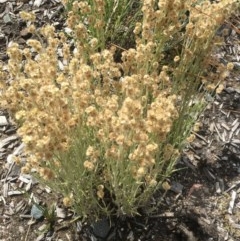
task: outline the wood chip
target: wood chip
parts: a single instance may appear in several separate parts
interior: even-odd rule
[[[0,196],[0,201],[2,201],[4,205],[6,205],[6,201],[4,197],[2,196]]]
[[[185,227],[185,224],[180,224],[179,227],[178,227],[181,232],[187,237],[187,241],[198,241],[198,240],[195,236],[193,232],[188,229],[186,225]]]
[[[240,181],[238,181],[235,183],[230,187],[226,190],[225,189],[225,193],[229,192],[230,191],[234,188],[239,186],[240,185]]]
[[[236,144],[240,144],[240,139],[232,139],[232,142]]]
[[[58,218],[65,219],[66,217],[66,210],[62,208],[56,207],[56,215]]]
[[[31,180],[27,178],[22,175],[20,175],[18,179],[23,182],[25,183],[29,183]]]
[[[240,123],[240,122],[237,121],[236,123],[232,128],[232,132],[234,133],[238,127]]]
[[[149,217],[152,218],[158,218],[163,217],[170,218],[174,218],[175,217],[174,212],[166,212],[162,214],[153,215]]]
[[[14,155],[13,154],[9,154],[7,157],[7,163],[11,164],[15,162],[14,157]]]
[[[18,202],[15,208],[16,213],[17,213],[25,207],[26,205],[24,201],[25,200],[20,200],[22,201]]]
[[[25,190],[28,192],[31,188],[32,184],[32,180],[26,185]]]
[[[3,148],[4,148],[11,144],[11,142],[18,140],[20,138],[16,135],[12,136],[10,136],[0,141],[0,149]]]
[[[47,193],[51,193],[52,191],[50,187],[47,186],[44,188]]]
[[[235,193],[237,192],[233,190],[231,195],[231,199],[229,203],[228,213],[231,214],[233,213],[233,209],[236,198],[237,193]]]
[[[231,224],[231,225],[233,228],[240,229],[240,224],[234,223]]]
[[[240,128],[238,129],[237,130],[235,134],[236,135],[238,135],[240,132]]]
[[[227,115],[227,113],[225,111],[221,110],[220,109],[221,113],[224,113],[222,114]]]
[[[217,133],[221,141],[222,140],[223,141],[222,137],[217,127],[216,123],[214,123],[214,126]]]
[[[35,0],[33,4],[33,6],[37,7],[37,8],[41,6],[42,4],[42,0]]]
[[[20,218],[31,219],[33,217],[30,215],[24,214],[20,214],[19,216]]]
[[[24,191],[14,190],[12,191],[8,191],[8,196],[19,195],[26,193]]]
[[[42,232],[47,229],[47,224],[42,224],[44,225],[42,225],[37,229],[41,232]]]
[[[17,156],[21,154],[22,154],[23,151],[25,146],[24,143],[22,143],[14,150],[13,155]]]
[[[219,182],[216,182],[215,186],[216,190],[216,193],[220,194],[222,192],[220,186]]]
[[[200,139],[204,141],[204,142],[208,144],[208,139],[207,141],[204,137],[193,131],[191,131],[192,133]]]
[[[233,121],[232,126],[233,126],[238,122],[238,118],[237,118]]]
[[[221,123],[222,127],[229,131],[230,131],[230,129],[225,123]]]
[[[226,131],[224,129],[224,132],[222,134],[222,141],[225,142],[226,142]]]
[[[41,241],[45,239],[45,234],[43,234],[45,233],[41,234],[37,237],[36,241]]]
[[[209,127],[210,132],[213,133],[214,131],[214,122],[212,122]]]
[[[8,195],[9,183],[4,183],[3,186],[3,197],[6,198],[8,197]]]

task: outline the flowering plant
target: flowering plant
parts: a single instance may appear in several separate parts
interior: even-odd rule
[[[215,62],[216,73],[208,73],[210,64],[213,60],[210,53],[214,47],[215,31],[234,10],[236,0],[225,0],[214,4],[208,1],[178,0],[141,0],[141,20],[136,23],[133,33],[135,41],[135,47],[121,50],[121,60],[116,60],[117,44],[107,47],[106,29],[110,26],[114,27],[109,9],[117,7],[118,1],[91,0],[93,1],[74,1],[67,17],[68,34],[56,31],[53,26],[44,26],[39,32],[31,23],[35,22],[34,14],[21,12],[21,16],[30,23],[28,28],[37,38],[28,40],[26,48],[22,50],[15,42],[8,47],[9,62],[7,66],[1,66],[0,76],[3,86],[2,105],[13,113],[19,124],[18,132],[26,146],[25,151],[28,157],[27,161],[22,168],[23,173],[36,170],[40,177],[56,190],[64,195],[63,203],[67,206],[71,206],[83,217],[96,219],[104,215],[136,215],[147,202],[153,193],[174,170],[174,165],[195,121],[204,104],[203,100],[204,92],[199,92],[199,86],[206,90],[216,88],[220,81],[228,75],[228,68]]]

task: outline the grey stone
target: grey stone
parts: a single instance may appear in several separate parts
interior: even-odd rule
[[[4,15],[3,19],[4,23],[8,24],[11,23],[12,23],[12,19],[9,14],[5,14],[7,15]]]
[[[31,211],[31,216],[37,220],[37,219],[41,219],[43,217],[44,209],[40,207],[42,206],[34,204],[33,205]]]
[[[169,189],[176,193],[182,193],[183,187],[183,185],[177,182],[172,182],[171,189]]]
[[[92,225],[93,230],[92,230],[94,235],[98,238],[102,238],[103,239],[107,238],[108,235],[111,227],[110,227],[108,219],[103,219],[98,221],[93,224]]]
[[[5,126],[9,124],[6,117],[3,115],[4,116],[0,116],[0,126]]]

